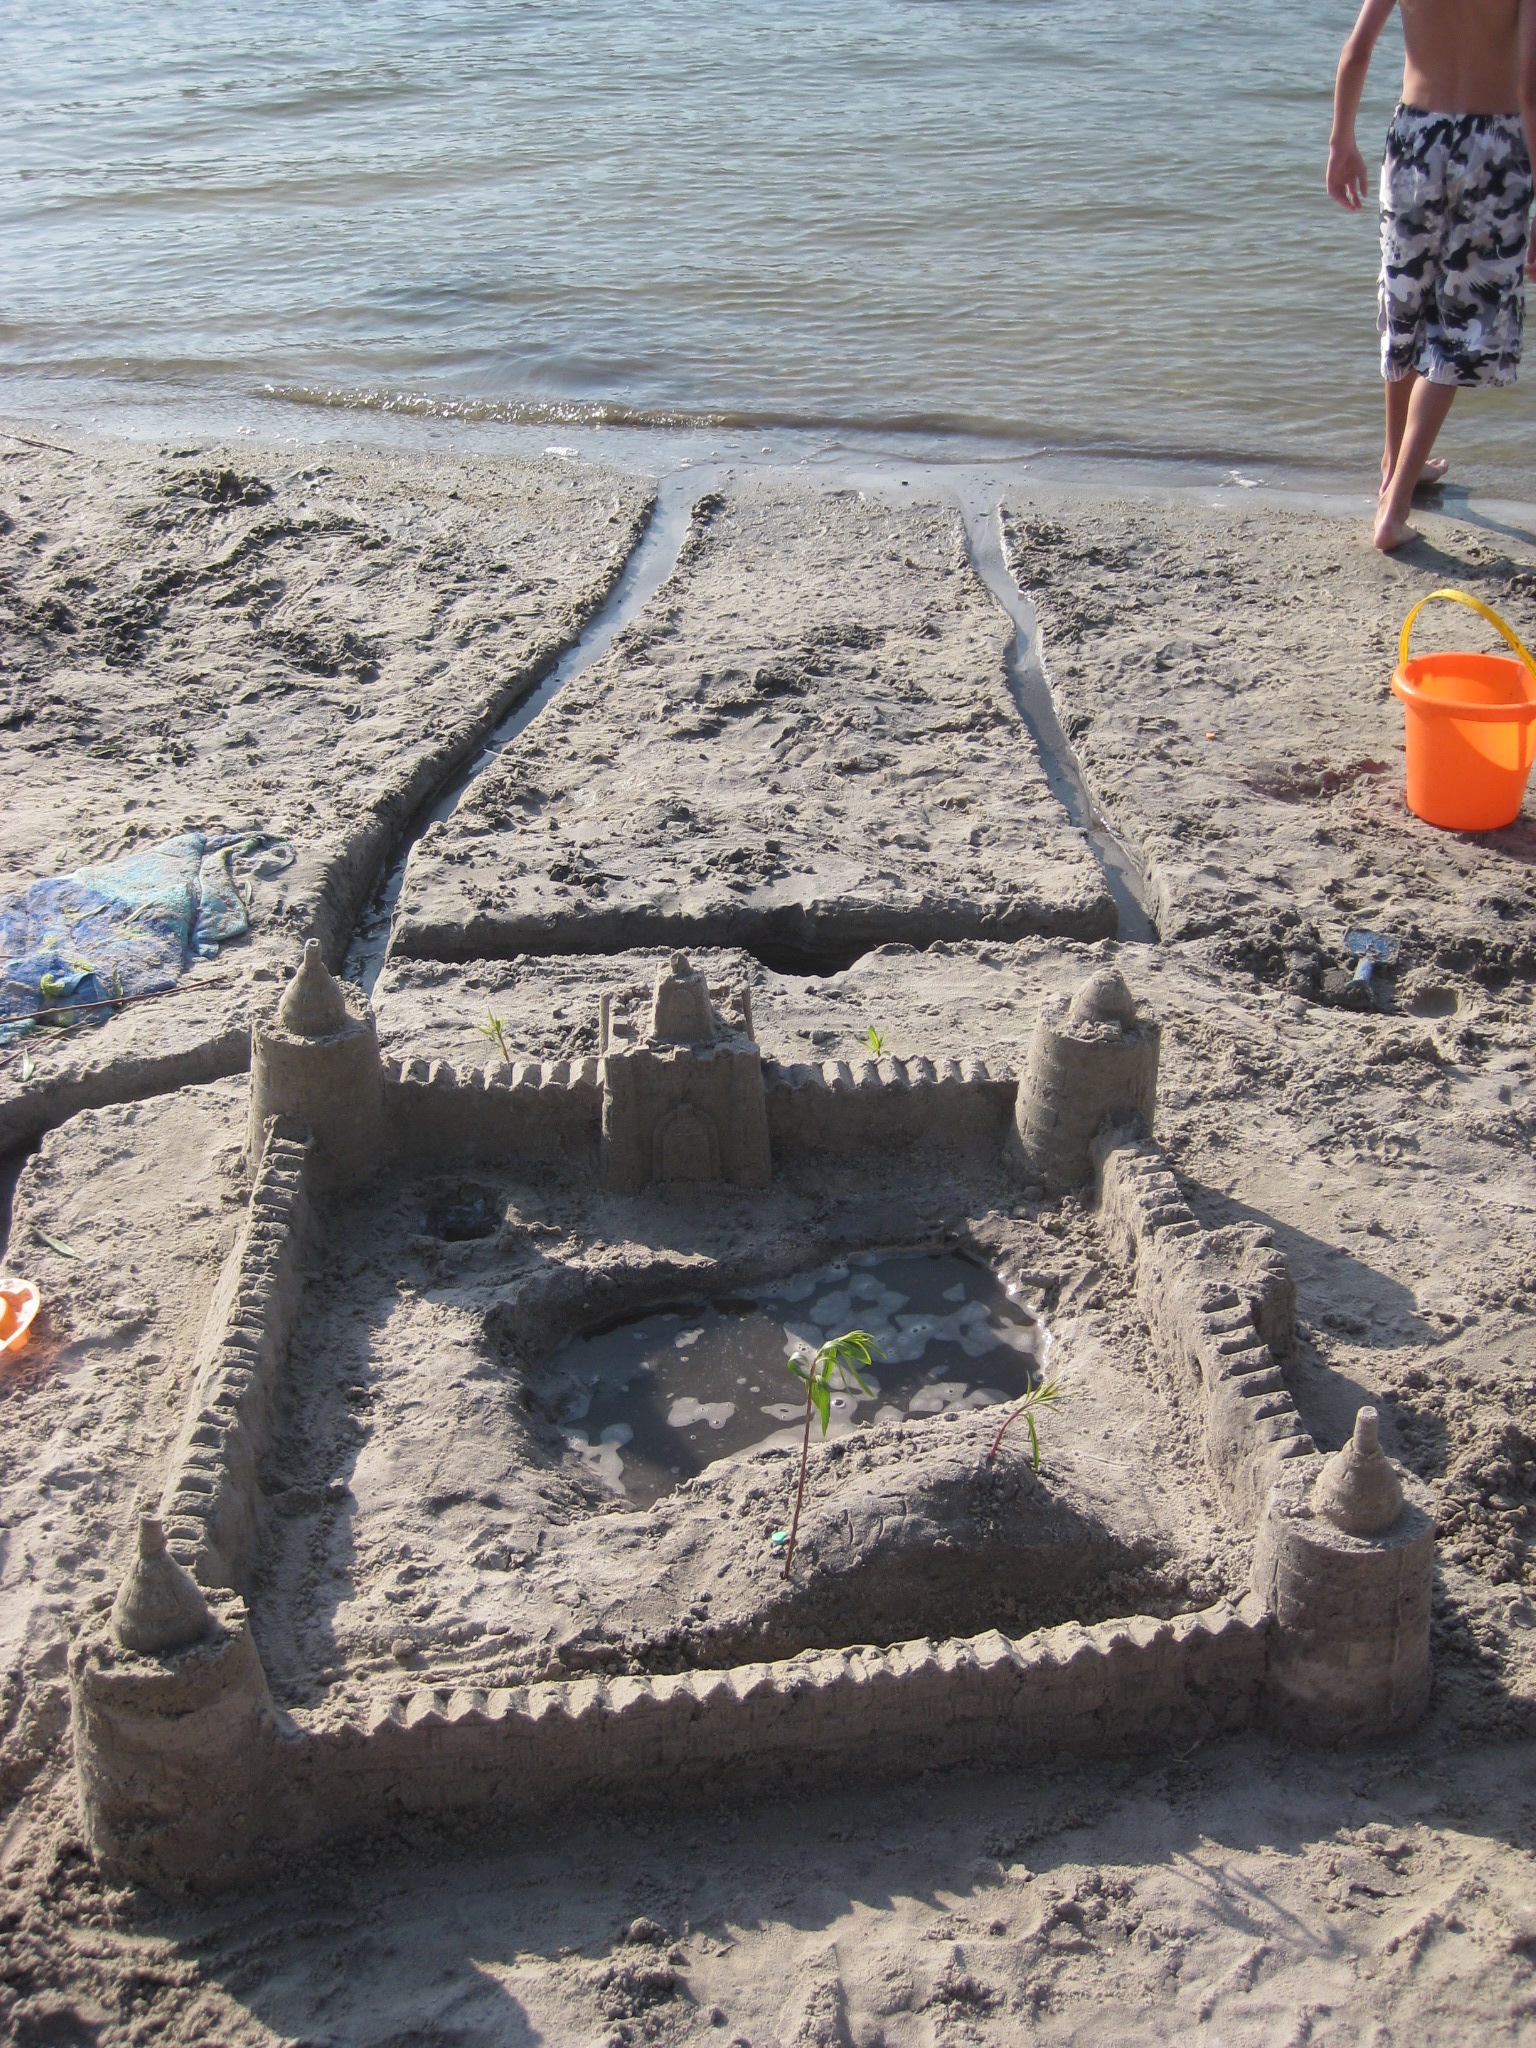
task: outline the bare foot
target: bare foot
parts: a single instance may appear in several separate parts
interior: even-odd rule
[[[1414,491],[1436,488],[1443,483],[1448,472],[1449,464],[1447,458],[1431,457],[1425,461]],[[1379,498],[1385,494],[1391,478],[1384,468],[1378,491]]]
[[[1378,515],[1373,537],[1375,548],[1388,553],[1417,537],[1417,530],[1384,507]]]

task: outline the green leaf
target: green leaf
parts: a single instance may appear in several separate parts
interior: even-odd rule
[[[59,1255],[70,1260],[78,1260],[81,1255],[65,1243],[35,1225],[31,1226],[35,1234],[42,1242]]]
[[[876,1354],[883,1356],[873,1336],[867,1332],[854,1330],[828,1340],[817,1354],[818,1367],[828,1379],[834,1366],[850,1377],[867,1396],[873,1396],[873,1390],[863,1378],[855,1361],[870,1367]]]
[[[821,1421],[821,1435],[826,1435],[830,1420],[831,1397],[829,1389],[824,1379],[814,1377],[810,1384],[810,1398]]]
[[[1053,1379],[1030,1389],[1004,1419],[997,1432],[988,1455],[988,1463],[994,1459],[1007,1431],[1016,1420],[1024,1419],[1028,1431],[1035,1470],[1040,1470],[1040,1448],[1035,1412],[1047,1406],[1056,1407],[1061,1391],[1059,1381]]]
[[[504,1021],[488,1011],[486,1023],[479,1028],[479,1035],[485,1036],[496,1048],[504,1063],[510,1064],[510,1055],[506,1043]]]

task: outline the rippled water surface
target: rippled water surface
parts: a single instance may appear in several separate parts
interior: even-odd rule
[[[0,32],[0,370],[14,396],[157,388],[464,410],[493,417],[716,416],[761,422],[975,432],[1020,448],[1102,449],[1337,468],[1369,458],[1377,436],[1373,221],[1333,210],[1321,186],[1333,66],[1350,8],[1314,0],[1283,7],[1046,0],[747,5],[264,0],[264,4],[5,0]],[[1531,385],[1464,404],[1454,426],[1457,459],[1509,476],[1530,464]],[[1378,56],[1361,130],[1369,150],[1384,128],[1401,65],[1393,31]]]

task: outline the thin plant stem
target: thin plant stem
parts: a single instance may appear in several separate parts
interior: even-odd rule
[[[814,1382],[814,1365],[807,1378],[806,1406],[802,1447],[802,1454],[796,1498],[782,1578],[787,1580],[790,1574],[801,1507],[808,1457],[809,1432],[812,1406],[812,1389]]]
[[[186,979],[168,988],[77,1002],[64,998],[47,1008],[13,1014],[0,1018],[0,1022],[7,1025],[26,1022],[45,1022],[51,1018],[61,1018],[77,1012],[111,1009],[227,985],[236,977],[224,976],[197,981]]]
[[[1011,1424],[1022,1416],[1025,1420],[1029,1433],[1035,1471],[1040,1469],[1039,1439],[1033,1411],[1039,1407],[1054,1406],[1058,1395],[1058,1381],[1052,1380],[1030,1390],[1018,1405],[1005,1417],[994,1438],[987,1460],[989,1464],[994,1462],[1004,1434]]]
[[[998,1430],[988,1453],[988,1463],[994,1461],[1004,1433],[1022,1410],[1015,1409],[1007,1415]]]
[[[823,1438],[827,1432],[830,1417],[832,1368],[836,1365],[857,1384],[867,1397],[873,1392],[851,1360],[858,1357],[866,1365],[871,1364],[873,1340],[869,1333],[853,1330],[825,1342],[809,1361],[802,1361],[796,1351],[788,1359],[789,1369],[797,1373],[803,1369],[806,1381],[806,1407],[801,1460],[795,1503],[782,1577],[789,1578],[802,1503],[807,1466],[811,1412],[814,1404],[820,1414]]]

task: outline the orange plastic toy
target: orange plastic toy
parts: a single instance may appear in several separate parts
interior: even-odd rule
[[[30,1281],[0,1278],[0,1361],[20,1349],[25,1341],[28,1330],[38,1311],[40,1300],[37,1288]]]
[[[1484,832],[1507,826],[1518,816],[1536,748],[1536,660],[1502,618],[1481,600],[1452,588],[1435,589],[1410,610],[1400,637],[1399,662],[1390,686],[1405,706],[1408,808],[1428,823],[1451,831]],[[1496,628],[1518,657],[1460,652],[1433,653],[1409,660],[1409,633],[1421,609],[1433,599],[1445,599],[1472,609]]]

